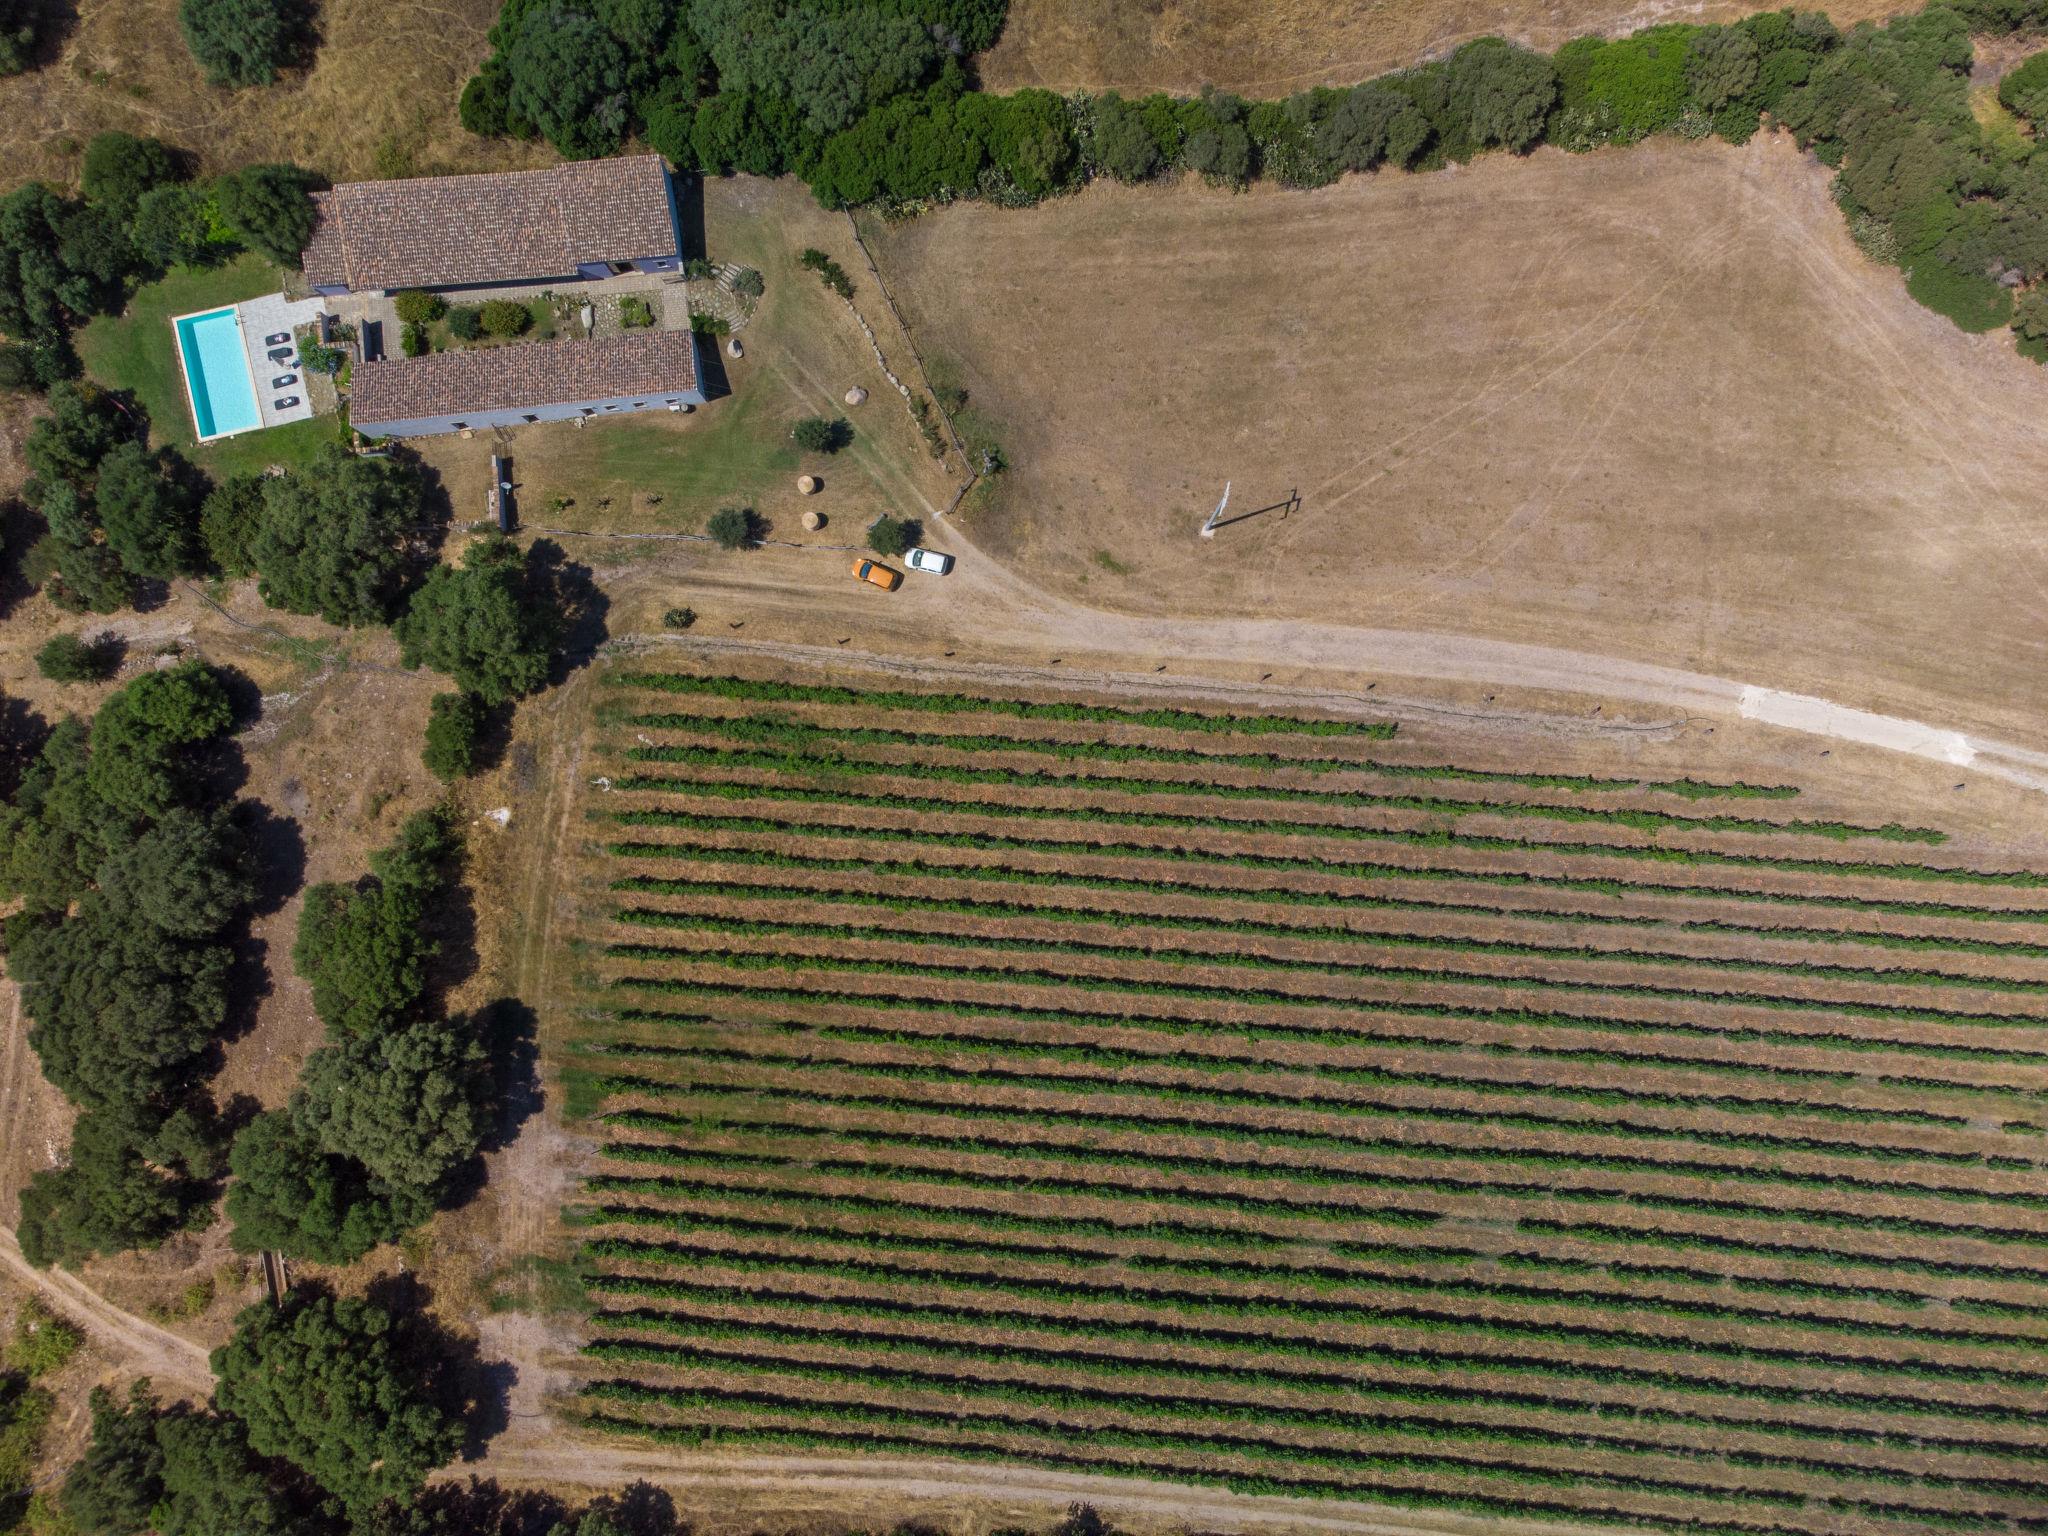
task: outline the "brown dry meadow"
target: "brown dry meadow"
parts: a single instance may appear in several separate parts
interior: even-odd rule
[[[964,526],[978,545],[1070,596],[1135,613],[1243,615],[1480,634],[1697,668],[1900,713],[2027,731],[2048,632],[2048,572],[2037,499],[2048,461],[2048,377],[1997,338],[1969,338],[1906,298],[1898,274],[1863,259],[1825,193],[1826,173],[1779,138],[1740,149],[1666,141],[1592,156],[1492,157],[1440,175],[1352,178],[1316,193],[1104,186],[1024,214],[968,205],[873,230],[879,261],[935,371],[956,375],[1014,464],[993,505],[970,507]],[[1194,533],[1228,480],[1235,514],[1297,500],[1199,541]]]
[[[177,0],[85,0],[52,63],[0,83],[0,159],[8,187],[35,177],[62,184],[75,178],[78,152],[93,134],[111,129],[154,135],[197,155],[208,172],[260,161],[292,160],[336,179],[524,167],[554,158],[545,147],[476,139],[461,130],[455,111],[461,87],[486,53],[485,33],[498,14],[498,0],[326,0],[314,7],[320,45],[311,69],[291,71],[274,87],[235,91],[209,86],[185,46],[177,21]]]
[[[1764,7],[1723,0],[1663,0],[1623,5],[1615,0],[1440,0],[1430,4],[1304,0],[1014,0],[1003,36],[981,63],[981,76],[990,87],[1195,92],[1206,84],[1254,95],[1279,95],[1318,85],[1345,85],[1443,53],[1476,36],[1498,34],[1547,51],[1583,33],[1619,33],[1663,21],[1725,22]],[[1823,8],[1842,26],[1901,9],[1881,0],[1842,0]]]

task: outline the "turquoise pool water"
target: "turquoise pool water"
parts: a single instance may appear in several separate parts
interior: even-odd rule
[[[257,428],[262,421],[234,308],[225,309],[181,317],[174,322],[185,378],[200,441]]]

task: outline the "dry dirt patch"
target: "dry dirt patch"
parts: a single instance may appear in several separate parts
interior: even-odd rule
[[[1554,0],[1452,0],[1448,3],[1351,3],[1347,0],[1154,0],[1138,6],[1123,0],[1013,0],[1004,34],[982,61],[982,77],[994,89],[1022,87],[1194,91],[1207,84],[1251,94],[1278,95],[1321,84],[1345,84],[1441,54],[1478,35],[1499,34],[1547,50],[1583,33],[1616,34],[1663,21],[1726,21],[1765,7],[1728,0],[1603,0],[1569,4]],[[1900,9],[1879,0],[1844,0],[1824,8],[1842,25]]]
[[[1896,712],[2030,732],[2030,675],[2048,640],[2048,573],[2034,491],[2048,465],[2048,380],[1998,337],[1968,338],[1906,298],[1897,274],[1863,261],[1826,196],[1824,171],[1775,137],[1741,149],[1666,141],[1592,156],[1493,157],[1437,176],[1354,178],[1316,193],[1104,186],[1026,213],[967,205],[875,231],[878,255],[923,349],[954,367],[1014,461],[998,506],[970,510],[963,527],[976,542],[1063,595],[1142,614],[1288,617],[1477,634],[1699,668]],[[1193,533],[1228,479],[1235,513],[1300,499],[1199,542]]]

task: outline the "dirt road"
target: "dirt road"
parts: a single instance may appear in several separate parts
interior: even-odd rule
[[[483,1461],[444,1470],[441,1480],[487,1475],[503,1482],[612,1490],[641,1480],[672,1490],[800,1492],[820,1504],[863,1509],[866,1522],[881,1525],[897,1506],[968,1503],[1001,1506],[1004,1513],[1062,1509],[1075,1502],[1086,1502],[1112,1517],[1196,1530],[1274,1528],[1337,1533],[1341,1536],[1593,1536],[1591,1529],[1549,1520],[1538,1522],[1234,1493],[1182,1484],[1021,1468],[881,1457],[853,1459],[759,1456],[569,1444],[557,1434],[545,1444],[508,1446],[502,1438]]]
[[[213,1378],[206,1349],[113,1305],[75,1276],[61,1269],[37,1270],[25,1260],[13,1230],[0,1227],[0,1269],[44,1298],[54,1310],[121,1355],[126,1369],[210,1395]]]
[[[2031,790],[2048,793],[2048,751],[1958,730],[1949,722],[1923,722],[1733,678],[1566,649],[1442,632],[1370,628],[1292,620],[1154,618],[1088,607],[1039,588],[980,552],[957,524],[930,531],[930,542],[961,557],[953,575],[936,584],[928,580],[899,596],[924,611],[944,609],[982,644],[1062,656],[1059,667],[1007,664],[935,666],[926,658],[693,634],[686,643],[699,650],[772,655],[819,664],[859,664],[904,675],[973,670],[994,683],[1072,686],[1089,666],[1121,689],[1238,699],[1257,697],[1272,705],[1386,713],[1394,696],[1384,689],[1367,698],[1338,691],[1275,688],[1189,676],[1189,671],[1257,662],[1268,668],[1478,686],[1651,706],[1684,719],[1741,720],[1970,769]],[[814,619],[844,612],[850,625],[873,609],[865,594],[797,583],[764,563],[761,569],[692,575],[693,591],[709,587],[743,598],[748,611]],[[1171,657],[1173,676],[1125,670],[1134,663],[1154,664]],[[1444,712],[1419,696],[1401,703],[1419,713]],[[659,572],[642,567],[628,579],[660,580]]]

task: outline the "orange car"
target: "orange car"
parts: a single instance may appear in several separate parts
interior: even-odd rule
[[[891,591],[895,590],[902,581],[901,573],[874,560],[863,559],[856,562],[852,568],[853,574],[859,579]]]

